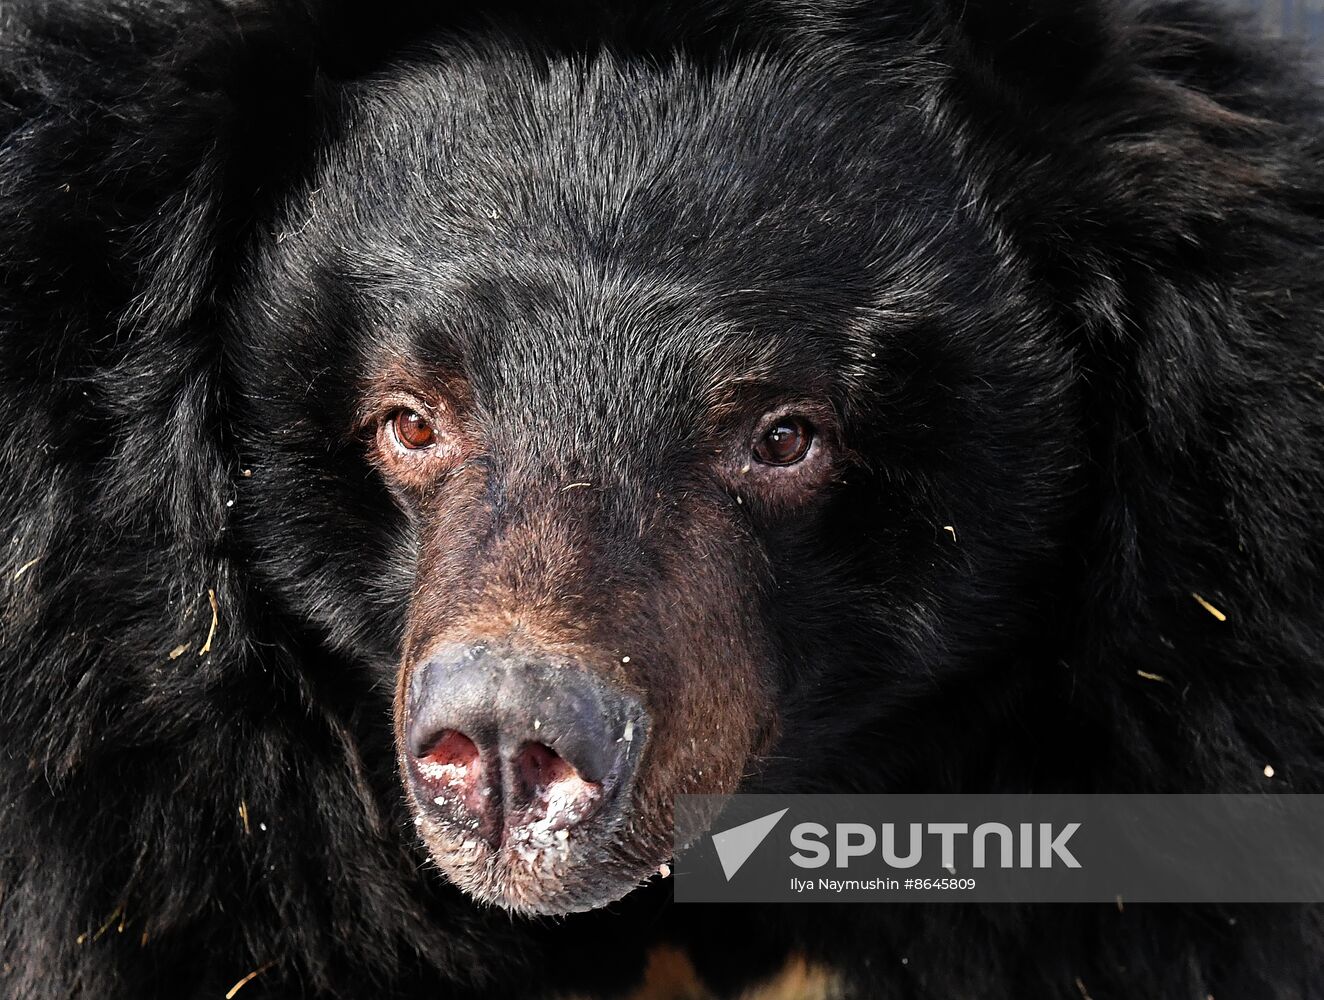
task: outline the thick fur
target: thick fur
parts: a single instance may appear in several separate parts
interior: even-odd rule
[[[0,621],[0,991],[17,998],[217,996],[255,970],[242,995],[351,997],[625,986],[658,939],[684,944],[717,988],[737,988],[797,951],[843,971],[853,994],[895,997],[1314,997],[1324,992],[1324,917],[1317,908],[1045,907],[673,911],[655,884],[600,912],[547,923],[477,906],[430,869],[404,807],[391,746],[391,700],[417,541],[356,442],[317,424],[354,409],[366,344],[393,344],[362,304],[419,300],[418,267],[400,267],[380,237],[426,214],[409,200],[428,81],[461,96],[468,150],[444,181],[459,198],[523,163],[501,153],[542,126],[528,89],[574,111],[555,134],[575,150],[604,108],[669,107],[615,136],[626,170],[565,157],[562,198],[529,212],[537,239],[565,236],[566,261],[529,256],[529,270],[579,264],[603,225],[673,288],[691,286],[776,345],[840,410],[850,472],[812,517],[739,521],[762,577],[747,616],[771,646],[779,742],[747,762],[746,788],[804,791],[1324,791],[1324,410],[1324,125],[1309,73],[1206,4],[785,2],[492,6],[472,13],[402,3],[388,17],[354,3],[22,3],[0,5]],[[680,360],[673,379],[635,380],[600,410],[595,454],[611,453],[660,397],[688,399]],[[650,212],[604,197],[585,210],[577,192],[621,193],[662,148],[677,148],[677,198]],[[515,238],[481,252],[420,238],[436,269],[509,263]],[[622,335],[618,355],[566,384],[609,390],[640,362]],[[517,389],[583,429],[575,392],[549,392],[531,371]],[[511,317],[532,304],[491,297]]]

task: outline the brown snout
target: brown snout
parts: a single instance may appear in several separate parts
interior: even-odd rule
[[[476,646],[448,646],[435,652],[413,672],[408,693],[405,732],[406,765],[414,799],[443,835],[457,843],[483,842],[490,848],[568,839],[572,832],[590,827],[598,838],[615,826],[628,806],[631,786],[648,734],[649,720],[637,697],[617,684],[573,662]]]

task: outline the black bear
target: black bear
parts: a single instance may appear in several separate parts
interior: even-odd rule
[[[687,909],[668,903],[671,808],[678,793],[737,791],[1324,791],[1324,117],[1308,70],[1205,2],[728,0],[366,5],[350,0],[12,0],[0,7],[0,668],[0,993],[17,998],[516,995],[629,989],[650,946],[681,949],[715,991],[736,991],[798,955],[850,996],[1296,998],[1324,994],[1324,913],[1313,907],[971,907]]]

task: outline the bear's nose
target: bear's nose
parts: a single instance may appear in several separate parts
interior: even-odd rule
[[[442,648],[416,669],[411,680],[406,731],[407,767],[417,802],[431,820],[460,842],[481,838],[494,848],[506,842],[547,846],[567,839],[572,828],[588,823],[608,825],[623,806],[647,736],[648,718],[634,695],[577,663],[495,651],[483,646]]]

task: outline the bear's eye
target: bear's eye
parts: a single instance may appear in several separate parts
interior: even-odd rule
[[[802,460],[809,450],[814,438],[813,428],[805,418],[789,416],[777,420],[754,446],[755,458],[762,464],[777,466],[792,465]]]
[[[436,442],[436,434],[431,424],[425,417],[413,410],[401,409],[390,418],[391,433],[400,446],[408,450],[416,450],[428,448]]]

